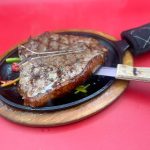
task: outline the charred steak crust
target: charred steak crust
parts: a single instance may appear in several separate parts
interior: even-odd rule
[[[35,107],[41,106],[45,105],[48,101],[62,96],[87,80],[91,75],[95,69],[101,65],[104,61],[105,56],[107,52],[107,49],[101,46],[99,42],[95,39],[81,36],[69,35],[54,34],[47,32],[35,38],[31,38],[24,44],[18,47],[19,51],[19,55],[23,63],[21,64],[19,87],[19,92],[22,96],[24,100],[24,105]]]

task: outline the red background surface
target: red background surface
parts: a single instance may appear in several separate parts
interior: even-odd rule
[[[92,149],[97,150],[146,150],[150,149],[150,83],[131,82],[125,93],[112,105],[103,111],[92,117],[81,122],[61,127],[51,128],[33,128],[17,125],[2,118],[0,118],[0,150],[25,150],[29,149],[36,150],[79,150],[83,149],[90,150]],[[65,29],[79,28],[80,29],[92,29],[105,32],[114,36],[119,39],[120,37],[120,32],[124,30],[150,22],[150,0],[71,0],[46,0],[42,1],[38,0],[17,0],[13,1],[7,0],[4,1],[0,0],[0,54],[3,54],[9,48],[17,44],[31,35],[39,34],[46,30]],[[150,67],[150,52],[141,56],[135,57],[135,66],[146,66]]]

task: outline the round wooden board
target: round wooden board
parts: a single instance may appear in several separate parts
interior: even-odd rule
[[[11,107],[5,104],[1,101],[0,102],[0,115],[5,118],[13,122],[29,126],[43,127],[46,126],[58,126],[67,124],[79,121],[95,114],[109,105],[117,99],[124,91],[128,85],[127,81],[116,80],[111,87],[104,92],[104,93],[97,97],[87,102],[72,108],[67,109],[53,112],[45,112],[41,113],[33,112],[22,111]],[[125,54],[123,59],[123,63],[129,65],[133,65],[133,58],[130,52],[128,50]],[[105,37],[111,40],[115,40],[115,38],[111,36],[101,32],[89,31],[82,30],[83,31],[81,32],[86,32],[95,33]],[[81,31],[81,30],[68,30],[71,31]]]

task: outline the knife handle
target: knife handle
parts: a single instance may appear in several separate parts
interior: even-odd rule
[[[120,64],[118,64],[117,67],[116,79],[129,80],[135,80],[139,81],[150,82],[150,68],[140,67],[134,67],[126,65]]]

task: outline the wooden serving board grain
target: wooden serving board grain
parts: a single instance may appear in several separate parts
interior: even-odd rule
[[[24,111],[19,110],[11,107],[5,104],[0,100],[0,115],[5,118],[13,122],[24,125],[31,126],[41,127],[48,126],[58,126],[67,124],[79,121],[93,115],[97,113],[109,105],[117,99],[124,91],[127,87],[128,86],[128,82],[126,81],[116,80],[111,87],[104,92],[104,93],[97,97],[89,101],[75,107],[64,110],[57,111],[53,112],[45,112],[41,113]],[[127,51],[124,56],[123,63],[129,65],[133,66],[133,58],[130,52],[128,51]],[[111,36],[101,32],[90,31],[80,30],[68,30],[71,31],[79,31],[97,34],[109,39],[115,41],[115,38]],[[65,32],[63,31],[58,31],[61,32]]]

